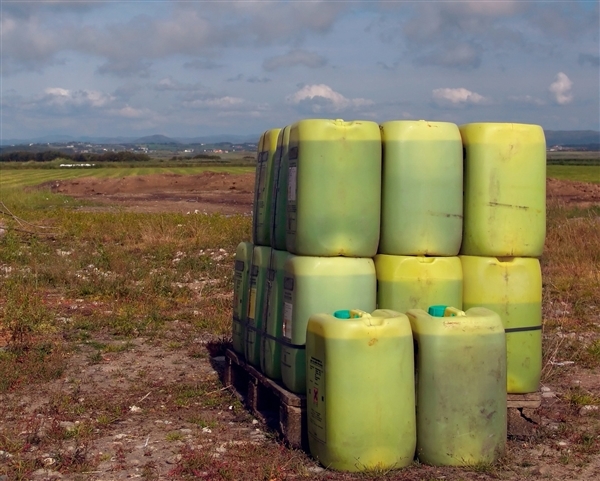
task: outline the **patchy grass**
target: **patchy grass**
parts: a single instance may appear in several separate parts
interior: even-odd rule
[[[547,176],[550,178],[583,182],[600,183],[599,167],[597,163],[596,165],[547,165]]]

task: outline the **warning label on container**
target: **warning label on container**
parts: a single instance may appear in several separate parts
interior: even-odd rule
[[[322,443],[326,443],[326,414],[325,391],[325,373],[323,363],[320,359],[311,356],[309,361],[307,377],[307,389],[308,393],[307,402],[308,428],[309,436]]]
[[[253,322],[254,321],[255,313],[256,301],[257,291],[256,287],[254,287],[250,289],[248,304],[248,320]]]
[[[283,317],[283,336],[288,339],[292,340],[292,326],[293,308],[293,304],[288,302],[284,302]]]
[[[288,170],[288,201],[296,202],[297,186],[297,166],[290,166]]]

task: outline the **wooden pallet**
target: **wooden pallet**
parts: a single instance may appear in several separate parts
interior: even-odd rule
[[[254,416],[273,429],[280,433],[285,442],[294,448],[308,449],[307,437],[306,399],[304,395],[295,394],[287,390],[280,384],[264,375],[231,350],[227,350],[224,377],[224,384],[231,387],[236,394]],[[526,439],[534,434],[540,420],[535,410],[541,406],[541,392],[525,394],[507,394],[507,400],[508,436],[514,439]]]
[[[306,397],[286,390],[282,385],[260,373],[256,368],[249,364],[240,356],[231,350],[227,350],[224,377],[224,384],[231,387],[236,394],[254,416],[273,429],[280,433],[285,442],[294,448],[306,449],[308,445],[307,436],[306,405]]]
[[[526,439],[534,435],[537,428],[541,421],[539,416],[535,410],[541,406],[541,392],[524,394],[507,394],[507,406],[508,410],[507,414],[508,420],[507,432],[509,437],[516,439]]]

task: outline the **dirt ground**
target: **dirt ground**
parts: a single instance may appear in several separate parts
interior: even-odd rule
[[[240,213],[249,215],[252,211],[254,184],[254,173],[235,175],[224,173],[206,172],[201,174],[191,175],[165,174],[141,176],[132,176],[115,179],[86,178],[64,181],[55,181],[47,184],[53,192],[91,201],[100,205],[86,209],[98,210],[117,207],[128,211],[143,212],[213,213],[218,212],[226,214]],[[596,184],[548,179],[547,184],[547,196],[549,201],[558,201],[583,207],[600,203],[600,184]]]
[[[251,214],[252,208],[255,177],[253,173],[234,175],[226,173],[205,172],[200,174],[192,175],[163,174],[140,176],[132,176],[115,179],[87,178],[65,181],[55,181],[47,184],[53,192],[92,201],[97,205],[86,209],[99,210],[115,208],[136,212],[214,213],[233,214]]]
[[[273,435],[236,405],[218,402],[209,411],[192,402],[188,405],[177,404],[165,394],[170,383],[189,385],[209,381],[215,387],[208,397],[223,390],[218,373],[225,363],[222,357],[211,358],[205,351],[206,339],[194,340],[201,355],[191,357],[190,352],[169,348],[169,339],[162,342],[139,338],[133,340],[131,347],[121,352],[108,353],[96,363],[89,363],[90,353],[84,350],[73,357],[65,374],[58,380],[43,386],[24,387],[17,397],[11,394],[0,396],[0,415],[8,422],[29,420],[23,427],[22,435],[32,439],[48,435],[57,425],[65,431],[75,429],[87,420],[62,420],[53,407],[63,395],[76,400],[83,406],[106,393],[124,408],[88,449],[90,453],[82,453],[77,445],[66,440],[61,447],[62,454],[81,455],[100,460],[92,471],[76,475],[62,475],[53,468],[58,462],[57,452],[38,453],[44,465],[27,479],[42,480],[50,479],[123,480],[134,478],[153,479],[174,479],[185,455],[184,446],[196,452],[209,452],[225,461],[232,452],[256,445],[266,445],[275,452],[278,447]],[[575,412],[556,393],[559,387],[580,386],[593,393],[600,394],[600,373],[571,366],[556,366],[565,371],[558,385],[544,386],[542,406],[527,421],[530,429],[526,434],[514,436],[509,440],[507,466],[499,471],[486,472],[426,469],[419,474],[413,472],[392,479],[442,479],[449,480],[504,479],[508,480],[539,479],[597,481],[600,477],[600,453],[582,453],[574,448],[579,431],[565,431],[561,426],[571,418],[582,426],[589,426],[594,436],[598,436],[598,411]],[[49,185],[54,192],[94,202],[86,210],[117,210],[152,212],[251,214],[255,174],[234,175],[208,172],[192,176],[160,175],[114,179],[83,179],[53,182]],[[550,179],[547,184],[548,201],[585,206],[600,205],[600,185],[561,181]],[[304,475],[292,475],[286,478],[267,475],[259,479],[346,479],[337,476],[331,477],[305,455],[300,453],[294,458],[304,466]],[[66,318],[70,310],[102,308],[79,300],[64,306]],[[214,477],[200,469],[199,479],[247,479],[234,477]],[[0,465],[8,454],[0,451]],[[183,328],[177,335],[184,337],[188,334]],[[348,479],[388,479],[361,477]],[[0,481],[11,481],[6,477],[0,476]]]

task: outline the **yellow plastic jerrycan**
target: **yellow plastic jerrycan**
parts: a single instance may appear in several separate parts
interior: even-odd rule
[[[538,391],[541,376],[542,362],[542,278],[540,262],[533,258],[507,258],[460,256],[464,275],[463,305],[465,309],[476,306],[485,307],[499,314],[506,332],[507,356],[507,393],[529,393]]]
[[[277,143],[277,150],[274,157],[273,174],[274,177],[273,184],[271,217],[270,224],[271,224],[270,237],[271,246],[275,249],[284,251],[286,250],[287,206],[287,195],[289,155],[289,136],[290,126],[286,126],[280,131]]]
[[[270,246],[270,241],[272,200],[274,177],[274,159],[277,148],[277,142],[280,129],[277,128],[266,131],[261,137],[259,142],[255,180],[255,188],[253,210],[253,220],[252,229],[253,241],[255,245]]]
[[[289,149],[286,250],[296,255],[319,256],[371,257],[376,254],[379,241],[381,196],[381,137],[378,124],[371,121],[351,121],[320,119],[303,119],[290,126]]]
[[[252,259],[252,263],[249,278],[249,288],[245,344],[245,356],[248,363],[260,368],[261,333],[263,329],[266,294],[266,290],[267,272],[269,267],[272,248],[265,246],[254,246]]]
[[[379,254],[374,258],[378,285],[377,298],[378,308],[391,309],[401,312],[416,308],[427,309],[430,305],[439,304],[452,305],[460,308],[462,304],[462,267],[458,257],[393,256],[392,255]]]
[[[494,462],[504,453],[507,430],[506,357],[505,333],[500,317],[492,311],[484,308],[472,308],[465,312],[452,307],[431,306],[429,312],[419,309],[407,311],[416,344],[416,376],[417,456],[421,462],[436,466],[448,465],[459,466]]]
[[[413,339],[410,324],[406,315],[390,310],[377,310],[370,314],[360,310],[342,310],[332,314],[314,314],[308,321],[306,342],[307,370],[307,419],[310,452],[324,467],[344,471],[363,471],[376,468],[385,469],[405,467],[413,461],[416,442]]]
[[[286,260],[292,255],[285,251],[280,251],[272,248],[269,268],[267,272],[266,287],[266,297],[263,308],[264,309],[263,322],[261,337],[260,364],[262,372],[268,377],[274,380],[281,380],[281,343],[283,331],[283,298],[284,268]]]
[[[543,129],[538,125],[506,123],[473,123],[459,126],[465,151],[464,170],[464,228],[461,254],[476,256],[503,256],[540,257],[544,246],[546,222],[546,147]]]
[[[283,327],[281,358],[281,371],[283,384],[289,390],[295,393],[306,393],[306,353],[305,349],[307,326],[310,316],[316,313],[330,313],[344,308],[350,304],[367,312],[376,310],[376,282],[375,267],[371,258],[323,257],[297,256],[291,255],[284,264]]]
[[[247,313],[249,286],[249,274],[252,261],[253,248],[253,244],[249,242],[241,242],[237,247],[236,251],[234,271],[234,288],[233,311],[232,336],[232,342],[234,351],[243,356],[245,355],[245,339],[246,333]]]
[[[403,255],[456,256],[460,248],[462,237],[463,201],[463,153],[461,137],[457,125],[446,122],[396,120],[381,124],[383,152],[382,199],[382,216],[379,252],[384,254]]]

